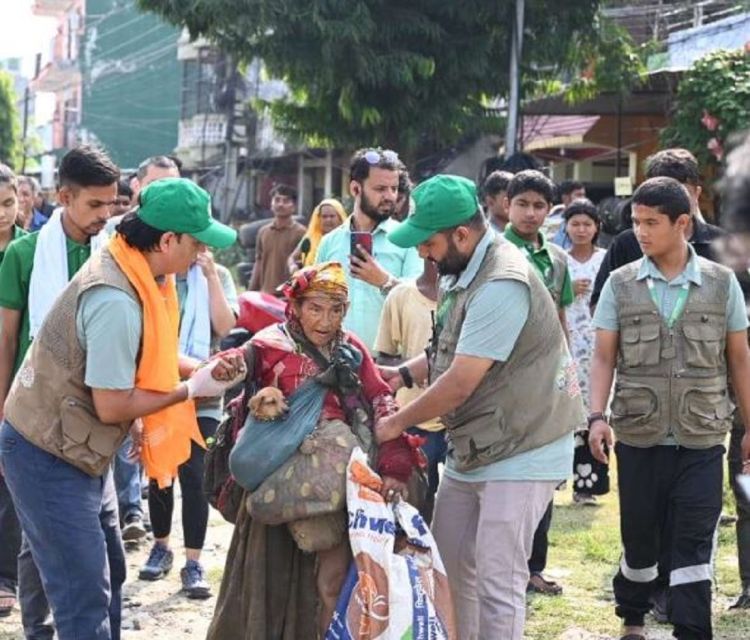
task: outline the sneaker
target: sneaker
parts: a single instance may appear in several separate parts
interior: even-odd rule
[[[728,608],[733,610],[740,609],[750,609],[750,586],[744,586],[740,595],[735,603]]]
[[[123,541],[134,541],[145,537],[147,532],[145,528],[142,516],[139,514],[130,514],[125,518],[121,533]]]
[[[185,566],[180,573],[182,585],[182,591],[186,594],[189,599],[206,599],[212,596],[208,582],[206,581],[203,568],[199,562],[192,560],[188,560]]]
[[[172,551],[163,545],[156,542],[153,546],[146,563],[139,571],[139,579],[153,581],[161,579],[166,576],[172,568],[174,556]]]
[[[660,624],[669,624],[669,621],[667,612],[668,588],[662,587],[652,594],[650,601],[652,606],[651,613],[655,621]]]

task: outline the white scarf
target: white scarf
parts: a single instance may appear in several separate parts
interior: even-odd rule
[[[180,352],[203,361],[210,357],[211,337],[210,304],[207,280],[198,264],[194,264],[187,272],[187,293],[180,328]]]
[[[62,224],[62,214],[63,208],[55,209],[49,220],[39,231],[30,279],[28,303],[30,328],[29,336],[33,340],[57,298],[68,284],[68,266],[66,237]],[[109,238],[103,231],[90,239],[92,253],[102,248]]]

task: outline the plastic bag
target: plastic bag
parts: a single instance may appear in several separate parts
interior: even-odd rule
[[[320,417],[326,390],[323,386],[311,380],[299,387],[288,399],[289,410],[287,414],[270,421],[262,421],[249,414],[229,457],[229,468],[237,483],[248,491],[253,491],[271,474],[293,455],[303,441],[314,429]]]
[[[337,603],[333,619],[324,640],[455,640],[457,636],[452,602],[447,577],[433,537],[418,511],[406,502],[386,503],[377,491],[383,480],[367,465],[367,459],[360,448],[353,450],[347,470],[347,504],[349,515],[349,535],[354,561]]]

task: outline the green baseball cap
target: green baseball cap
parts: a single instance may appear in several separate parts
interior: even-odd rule
[[[210,194],[205,190],[190,180],[182,178],[163,178],[148,185],[139,195],[140,202],[137,215],[141,220],[150,226],[161,231],[171,231],[175,233],[184,233],[190,235],[200,242],[212,247],[223,248],[230,246],[236,241],[237,233],[234,229],[215,220],[211,213]]]
[[[411,194],[415,204],[414,210],[399,226],[388,233],[388,239],[396,245],[403,248],[413,247],[424,242],[436,232],[459,225],[472,217],[480,208],[474,182],[463,177],[451,175],[438,174],[418,185]]]

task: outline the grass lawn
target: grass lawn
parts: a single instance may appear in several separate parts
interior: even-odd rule
[[[564,587],[564,594],[558,597],[530,596],[525,636],[527,640],[586,640],[619,638],[619,620],[615,617],[611,581],[618,566],[620,553],[619,522],[616,489],[600,499],[597,507],[584,507],[572,504],[570,482],[567,489],[556,492],[548,562],[546,574]],[[720,527],[716,582],[714,592],[714,637],[718,640],[750,640],[750,611],[727,611],[740,589],[738,574],[734,525]],[[648,617],[648,633],[651,640],[672,638],[671,627],[657,624]],[[725,513],[734,513],[734,500],[727,483],[725,490]],[[612,486],[616,488],[616,478],[612,478]]]

